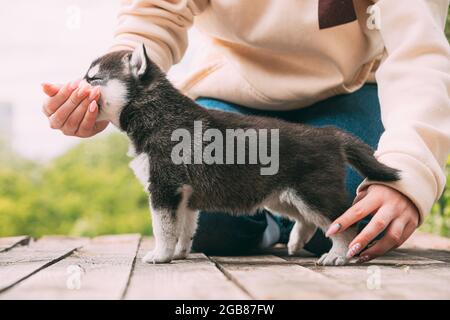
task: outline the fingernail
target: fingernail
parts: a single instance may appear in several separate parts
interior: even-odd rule
[[[357,263],[364,263],[370,260],[370,256],[368,255],[363,255],[362,257],[361,255],[357,261]]]
[[[360,250],[361,248],[361,244],[359,243],[354,244],[352,247],[351,246],[347,253],[346,256],[347,258],[351,258],[357,254]]]
[[[329,237],[337,233],[341,228],[342,227],[341,224],[337,223],[332,225],[331,225],[327,231],[326,233],[326,237]]]
[[[94,113],[96,111],[97,107],[96,101],[95,100],[91,102],[89,107],[89,111],[92,113]]]

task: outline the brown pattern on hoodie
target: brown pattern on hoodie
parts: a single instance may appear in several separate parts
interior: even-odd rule
[[[319,28],[322,29],[334,27],[354,21],[357,19],[356,13],[353,4],[353,0],[319,0],[318,12],[319,16]]]

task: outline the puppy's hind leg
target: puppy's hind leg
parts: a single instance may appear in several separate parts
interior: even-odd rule
[[[288,255],[295,255],[299,253],[303,248],[306,243],[312,238],[317,229],[315,225],[308,222],[301,216],[297,218],[294,226],[290,233],[288,245]]]
[[[325,233],[331,223],[329,216],[324,214],[308,205],[296,191],[288,189],[281,194],[280,197],[281,201],[293,205],[307,222],[321,228]],[[355,228],[350,228],[332,237],[331,238],[333,243],[331,250],[320,258],[317,264],[322,265],[343,265],[347,264],[348,260],[346,257],[348,246],[356,234]],[[346,200],[346,195],[342,194],[341,196],[336,196],[333,203],[333,207],[328,211],[335,212],[344,212],[347,207]],[[327,195],[323,195],[324,199],[325,199]],[[295,238],[295,234],[291,236]]]

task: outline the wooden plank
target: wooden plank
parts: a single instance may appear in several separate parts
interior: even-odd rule
[[[14,237],[8,237],[0,238],[0,252],[4,252],[9,250],[16,246],[24,245],[28,244],[30,240],[30,236],[16,236]]]
[[[39,271],[72,253],[77,248],[81,246],[87,240],[79,238],[57,237],[46,237],[25,247],[16,247],[8,251],[0,253],[0,293],[10,288]]]
[[[211,257],[228,276],[240,286],[244,288],[253,297],[257,299],[363,299],[376,298],[376,296],[370,292],[355,292],[353,287],[341,282],[334,280],[314,271],[278,257],[271,255],[263,255],[259,256],[231,257]],[[329,269],[336,269],[334,266]]]
[[[425,250],[421,249],[398,249],[397,251],[400,253],[405,254],[409,256],[416,256],[420,257],[448,263],[450,263],[450,251],[444,250],[439,250],[429,249]]]
[[[400,248],[415,249],[428,249],[445,250],[450,251],[450,238],[448,238],[432,234],[421,232],[415,232]]]
[[[150,239],[145,239],[141,245],[135,265],[125,297],[127,299],[248,299],[249,297],[240,289],[224,276],[206,256],[202,254],[192,254],[185,260],[174,261],[169,264],[146,264],[141,261],[142,257],[154,246]]]
[[[1,298],[6,299],[120,299],[126,288],[140,241],[141,235],[135,234],[131,235],[101,236],[93,239],[87,244],[65,259],[58,262],[26,280],[6,292]]]
[[[310,269],[333,280],[352,286],[356,295],[363,295],[369,293],[383,299],[450,299],[450,270],[449,265],[435,260],[417,257],[408,256],[394,252],[386,256],[373,260],[372,262],[361,265],[352,264],[348,266],[335,268],[315,266],[309,262],[305,262],[305,258],[293,257],[283,257],[288,261],[303,265],[308,264]]]
[[[432,258],[423,256],[410,254],[411,253],[406,254],[401,250],[396,250],[390,252],[379,258],[376,261],[378,265],[394,266],[415,265],[419,265],[438,264],[443,262]],[[295,257],[299,259],[291,260],[287,253],[287,249],[283,248],[284,249],[272,249],[271,252],[274,255],[284,258],[289,261],[295,261],[296,264],[307,267],[315,266],[318,259],[312,254],[308,252],[303,250]],[[351,262],[353,263],[357,260],[355,259]]]

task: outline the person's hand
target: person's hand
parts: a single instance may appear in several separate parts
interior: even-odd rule
[[[43,112],[48,117],[51,128],[61,130],[66,136],[75,136],[84,138],[92,136],[104,130],[110,122],[106,121],[96,122],[98,111],[98,106],[97,101],[100,95],[100,88],[96,87],[94,88],[86,83],[82,83],[79,79],[62,86],[53,84],[46,83],[42,84],[43,91],[48,97],[43,106]]]
[[[416,207],[409,198],[394,189],[387,186],[377,184],[373,184],[363,191],[359,193],[354,202],[352,207],[332,223],[326,234],[328,236],[341,232],[370,214],[374,214],[371,220],[368,224],[353,240],[349,245],[349,249],[347,257],[350,258],[360,253],[358,261],[360,263],[366,262],[380,256],[404,243],[411,235],[415,230],[418,225],[419,219],[419,213]],[[364,251],[359,253],[384,230],[386,230],[385,235]]]

